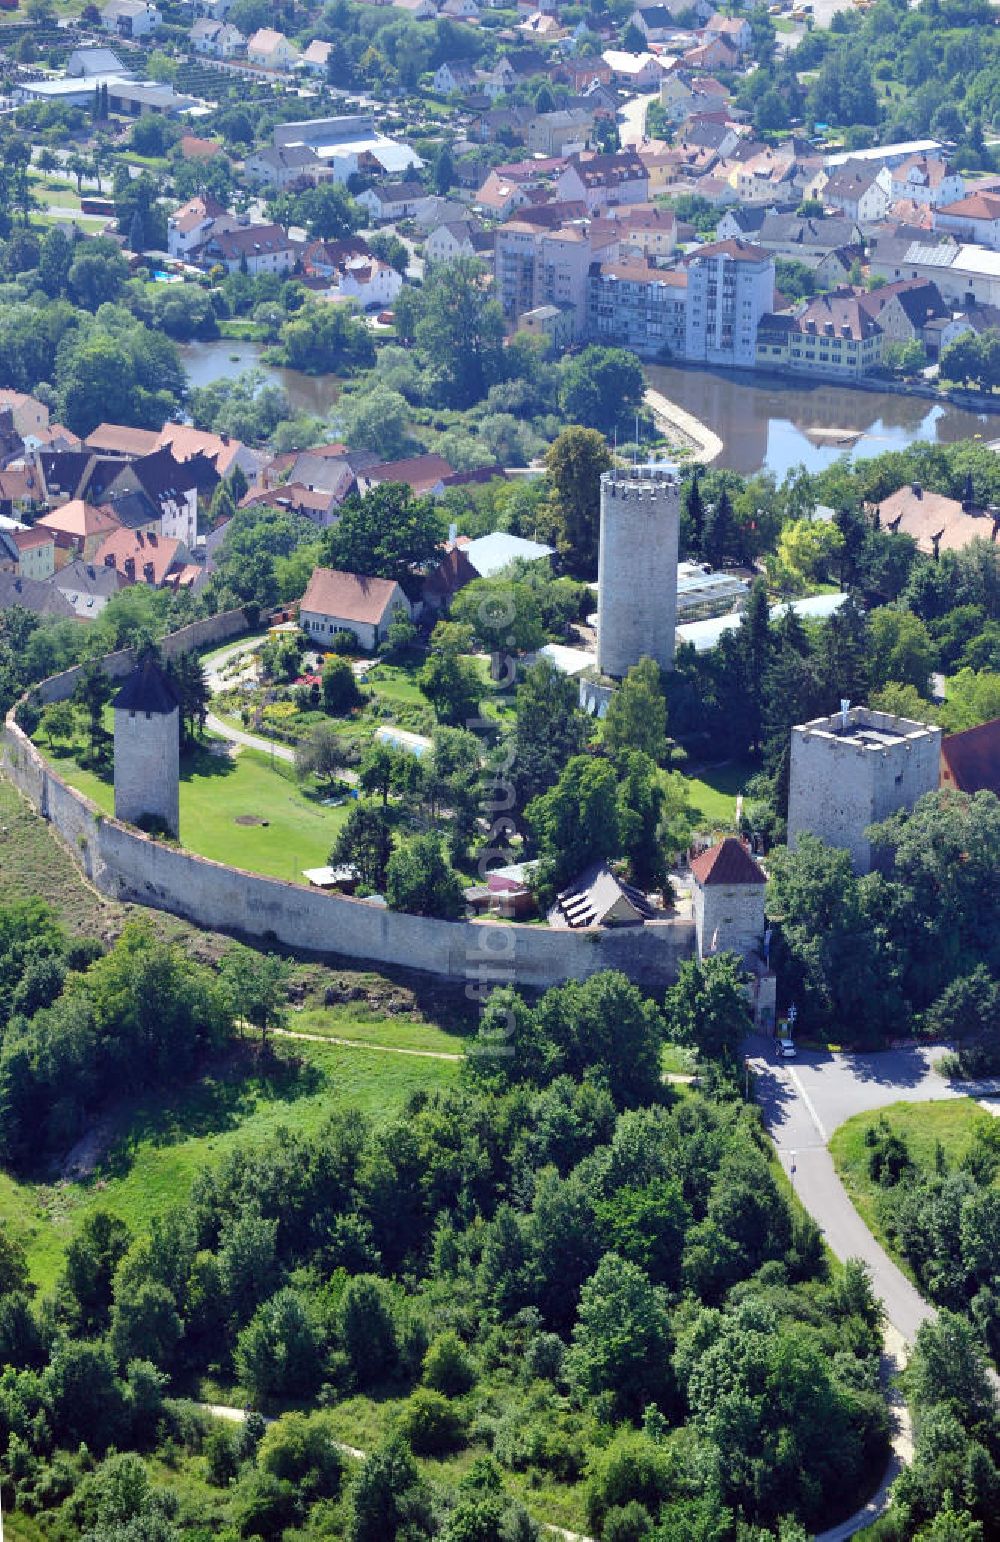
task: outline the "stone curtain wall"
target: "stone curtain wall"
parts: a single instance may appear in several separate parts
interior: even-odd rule
[[[206,928],[238,934],[263,943],[280,943],[297,951],[338,955],[368,963],[419,969],[482,987],[501,982],[542,989],[570,978],[585,978],[603,969],[617,969],[653,990],[673,982],[681,959],[694,951],[694,922],[672,919],[635,929],[570,931],[496,922],[447,922],[389,911],[349,897],[335,895],[232,868],[157,841],[109,817],[62,780],[19,727],[10,712],[0,742],[0,761],[11,780],[58,832],[87,878],[102,892],[114,898],[172,912]],[[192,642],[190,627],[168,639],[171,654],[236,635],[247,625],[239,612],[241,624],[226,632],[226,617],[210,618],[221,630]],[[71,695],[77,672],[71,670],[46,682],[37,692],[46,703]],[[104,662],[119,677],[131,669],[131,656],[119,653]]]
[[[169,661],[186,652],[224,643],[245,633],[249,627],[243,609],[236,609],[196,621],[163,638],[160,643],[161,655]],[[50,677],[35,687],[29,694],[43,705],[68,699],[72,695],[83,669],[81,664]],[[105,656],[101,662],[105,671],[113,680],[126,678],[136,664],[132,650],[126,649]]]

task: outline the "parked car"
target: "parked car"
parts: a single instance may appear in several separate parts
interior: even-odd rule
[[[792,1059],[796,1058],[797,1052],[793,1039],[787,1038],[778,1039],[777,1048],[778,1057],[782,1059]]]

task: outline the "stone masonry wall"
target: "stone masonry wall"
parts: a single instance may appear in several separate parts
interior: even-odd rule
[[[108,817],[80,793],[68,787],[21,730],[10,713],[0,736],[0,763],[15,784],[60,835],[87,878],[106,895],[179,914],[199,925],[313,953],[333,953],[368,963],[425,970],[481,988],[504,982],[538,989],[615,968],[650,989],[662,989],[675,978],[681,959],[694,951],[694,922],[677,920],[618,930],[561,931],[503,922],[446,922],[389,911],[354,899],[244,872],[156,841]]]

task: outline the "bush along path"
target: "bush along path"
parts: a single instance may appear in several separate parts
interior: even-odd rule
[[[230,1422],[242,1424],[247,1416],[247,1410],[230,1405],[211,1403],[201,1403],[196,1405],[205,1413],[213,1417]],[[545,1532],[552,1536],[561,1538],[563,1542],[595,1542],[597,1540],[546,1522],[539,1522]],[[367,1461],[367,1453],[361,1449],[335,1440],[334,1445],[340,1453],[358,1462]],[[265,1416],[264,1423],[274,1422]]]

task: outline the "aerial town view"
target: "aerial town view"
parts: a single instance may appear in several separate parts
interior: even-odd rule
[[[1000,3],[975,0],[216,0],[0,0],[0,1542],[1000,1542]]]

